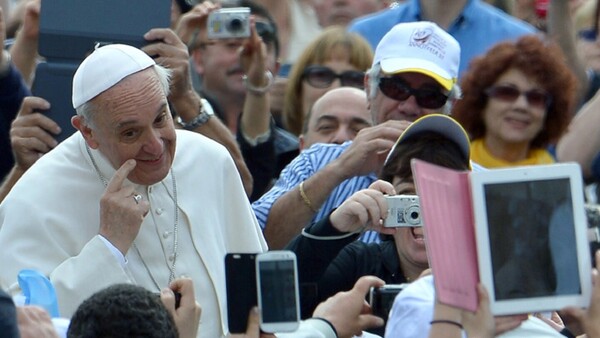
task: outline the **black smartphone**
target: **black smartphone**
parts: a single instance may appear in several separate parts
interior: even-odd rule
[[[234,334],[245,333],[247,326],[247,321],[251,308],[258,305],[256,287],[256,267],[255,260],[256,254],[252,253],[228,253],[225,258],[226,289],[227,305],[228,328],[230,333]]]
[[[392,307],[397,294],[403,290],[407,284],[403,283],[404,284],[391,284],[385,285],[381,287],[371,287],[369,294],[369,302],[373,315],[383,318],[386,323],[390,311]]]

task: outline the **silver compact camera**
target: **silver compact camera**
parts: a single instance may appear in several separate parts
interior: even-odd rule
[[[207,37],[210,39],[244,38],[250,37],[250,9],[247,7],[237,7],[235,8],[225,8],[214,11],[209,14],[207,22]]]
[[[421,214],[419,201],[419,197],[416,195],[398,195],[394,196],[385,196],[388,206],[388,214],[383,227],[415,227],[422,226]]]

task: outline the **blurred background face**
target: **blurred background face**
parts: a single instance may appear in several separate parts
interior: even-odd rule
[[[362,91],[358,89],[345,87],[333,90],[327,93],[320,99],[316,102],[311,111],[306,129],[300,137],[300,144],[301,150],[307,148],[316,143],[334,143],[339,144],[354,139],[360,130],[372,125],[370,113],[367,108],[367,101],[366,94]]]
[[[235,95],[244,96],[246,91],[242,78],[244,73],[240,63],[240,49],[246,39],[218,39],[212,40],[193,51],[193,58],[196,71],[202,78],[202,87],[209,93],[218,97]],[[277,65],[274,45],[272,39],[265,37],[267,45],[267,53],[266,68],[274,74],[277,72]],[[256,19],[258,28],[259,22],[264,25],[268,25],[265,18],[257,17]]]
[[[491,142],[495,145],[516,145],[527,146],[544,127],[547,105],[539,100],[547,93],[540,84],[529,78],[520,70],[513,68],[502,74],[490,88],[497,88],[496,93],[489,91],[488,102],[483,112],[484,123],[486,130],[485,138],[487,143]],[[518,90],[519,96],[514,95]]]
[[[320,80],[318,85],[315,85],[316,82],[310,81],[307,78],[308,75],[303,77],[301,99],[303,111],[305,118],[308,114],[308,112],[317,99],[330,90],[341,87],[342,85],[340,78],[336,78],[327,86],[325,79]],[[350,63],[349,58],[349,54],[345,48],[337,48],[332,54],[331,59],[328,61],[318,65],[309,65],[305,70],[311,66],[323,66],[328,68],[336,74],[341,74],[348,71],[363,72]],[[364,83],[364,73],[363,76],[363,81],[351,81],[356,85]],[[351,85],[351,83],[346,83],[346,86]],[[352,73],[345,73],[349,75]],[[320,76],[324,78],[326,76]],[[354,75],[359,75],[355,73]]]
[[[391,2],[386,0],[314,0],[315,7],[318,18],[319,24],[323,27],[334,25],[341,25],[346,26],[349,22],[355,18],[372,13],[387,8]]]

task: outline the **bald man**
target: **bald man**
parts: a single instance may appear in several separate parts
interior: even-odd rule
[[[368,102],[365,91],[351,87],[341,87],[332,90],[326,93],[316,101],[310,110],[304,127],[303,134],[300,135],[300,150],[309,148],[312,144],[319,143],[330,143],[341,144],[347,141],[354,139],[358,132],[362,129],[373,125],[372,117],[368,109],[367,102]]]

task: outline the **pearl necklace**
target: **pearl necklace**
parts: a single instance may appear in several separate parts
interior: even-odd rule
[[[173,251],[172,255],[173,259],[170,269],[170,274],[168,284],[170,284],[175,278],[175,267],[178,255],[178,218],[179,211],[177,199],[177,190],[176,179],[172,167],[170,171],[171,174],[173,195],[171,195],[165,185],[165,187],[165,189],[174,202],[174,223],[173,232],[174,234]],[[107,187],[108,183],[107,179],[102,175],[88,145],[86,143],[86,150],[93,166],[100,180],[105,187]],[[152,274],[139,249],[134,240],[133,246],[136,252],[156,287],[160,292],[161,288],[160,285]],[[164,186],[165,184],[163,180],[161,182]]]

